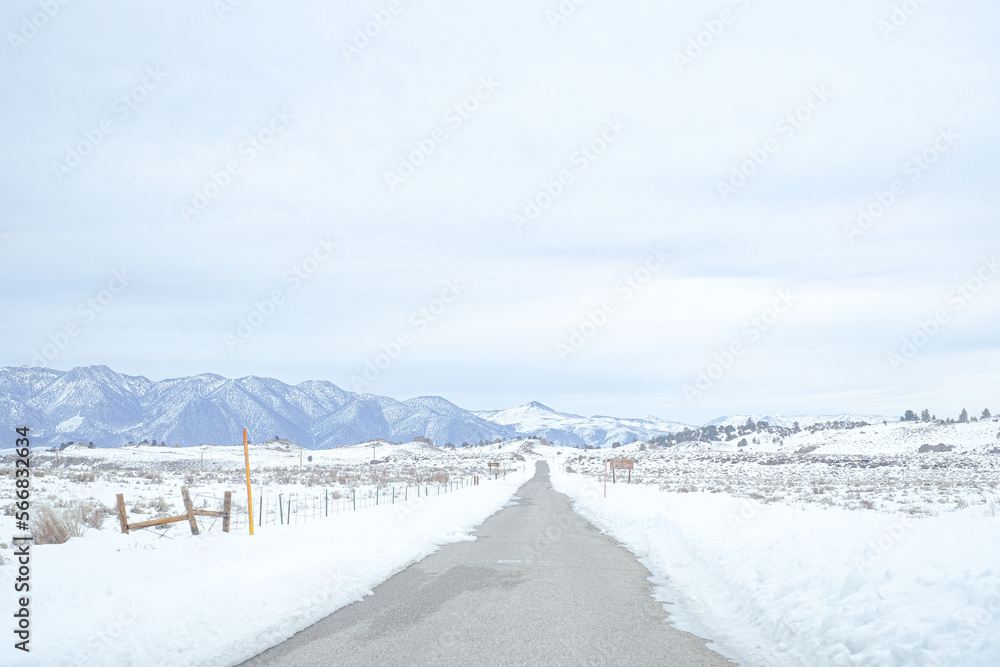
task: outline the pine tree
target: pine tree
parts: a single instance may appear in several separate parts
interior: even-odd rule
[[[963,408],[959,416],[958,421],[960,423],[966,423],[969,421],[968,414],[967,410]]]
[[[921,420],[925,422],[930,421],[931,417],[929,410],[925,408],[922,412],[921,415]]]
[[[983,420],[990,419],[992,416],[990,411],[988,408],[984,408],[981,415],[981,419]]]

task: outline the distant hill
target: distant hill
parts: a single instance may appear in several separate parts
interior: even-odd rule
[[[749,416],[756,423],[762,421],[773,426],[792,427],[794,423],[798,422],[801,428],[817,423],[838,422],[856,423],[863,422],[872,424],[884,421],[897,421],[899,417],[888,417],[882,416],[846,414],[813,416],[807,415],[759,415],[742,414],[724,416],[714,419],[704,425],[731,426],[737,427],[746,423]]]
[[[477,411],[476,415],[497,424],[511,426],[520,434],[542,437],[557,445],[579,447],[587,445],[599,447],[609,447],[615,442],[624,444],[637,440],[649,439],[681,430],[686,425],[651,417],[645,419],[609,417],[600,415],[588,417],[559,412],[539,402],[533,401],[520,406],[503,410]]]
[[[291,386],[274,379],[251,376],[235,379],[209,374],[153,382],[141,376],[122,375],[102,365],[61,371],[37,367],[0,367],[0,419],[5,427],[31,426],[34,443],[55,447],[64,442],[91,442],[100,447],[120,446],[130,441],[154,440],[193,446],[201,443],[240,444],[245,426],[256,443],[278,436],[313,450],[379,438],[406,443],[416,436],[427,436],[440,446],[450,441],[457,445],[513,436],[514,429],[483,419],[439,397],[421,397],[400,401],[387,397],[346,391],[329,382],[310,381]]]
[[[450,442],[458,446],[520,435],[541,437],[559,446],[602,447],[652,439],[696,427],[655,417],[627,418],[598,415],[588,417],[557,411],[535,400],[515,408],[473,412],[461,408],[438,396],[424,396],[401,401],[386,396],[353,393],[326,381],[308,381],[292,386],[275,379],[252,376],[232,379],[212,374],[153,381],[141,376],[122,375],[105,366],[78,367],[68,371],[26,366],[0,368],[0,421],[4,427],[31,426],[35,443],[54,447],[66,442],[92,442],[99,447],[113,447],[144,440],[189,446],[208,442],[231,446],[242,442],[242,428],[246,427],[253,441],[260,442],[279,436],[311,450],[364,442],[379,438],[395,442],[408,442],[418,436],[430,437],[437,446]],[[899,419],[848,414],[821,416],[752,415],[728,415],[711,421],[709,425],[741,427],[747,419],[790,428],[796,420],[801,428],[824,422],[893,422]]]

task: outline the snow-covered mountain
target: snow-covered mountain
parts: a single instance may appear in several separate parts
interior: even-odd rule
[[[329,382],[310,381],[291,386],[274,379],[251,376],[235,379],[209,374],[153,382],[145,378],[119,374],[103,365],[61,371],[36,367],[0,367],[0,421],[4,427],[30,426],[35,444],[54,446],[69,441],[93,442],[98,446],[115,446],[144,439],[189,445],[204,443],[233,444],[241,443],[244,426],[256,442],[279,436],[311,449],[361,442],[377,438],[405,443],[417,435],[431,437],[437,445],[451,442],[458,445],[514,435],[514,429],[482,419],[439,397],[421,397],[400,401],[388,397],[348,392]]]
[[[492,422],[513,427],[518,434],[542,437],[556,445],[581,447],[588,445],[599,447],[608,447],[615,442],[623,444],[638,440],[649,439],[681,430],[686,426],[680,423],[662,420],[655,417],[640,418],[621,418],[599,415],[588,417],[558,412],[539,402],[533,401],[520,406],[503,410],[487,411],[476,411],[476,415]]]
[[[402,401],[380,395],[351,393],[327,381],[308,381],[292,386],[274,379],[251,376],[232,379],[209,373],[154,382],[144,377],[119,374],[105,366],[80,367],[67,371],[25,366],[0,368],[0,425],[7,427],[30,426],[36,443],[51,446],[70,441],[92,442],[101,447],[122,445],[129,441],[153,440],[192,446],[202,443],[239,444],[244,426],[256,443],[278,436],[312,450],[379,439],[406,443],[416,436],[428,436],[439,446],[449,442],[459,445],[520,435],[541,437],[559,446],[602,447],[651,439],[692,428],[685,424],[656,418],[622,418],[600,415],[587,417],[560,412],[534,401],[511,409],[471,412],[438,397],[420,397]],[[893,422],[899,418],[847,414],[823,416],[745,415],[722,416],[708,424],[742,426],[748,418],[790,428],[796,420],[802,429],[817,422]]]

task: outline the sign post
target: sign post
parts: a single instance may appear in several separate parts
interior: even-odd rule
[[[499,479],[499,470],[500,462],[489,462],[488,465],[493,473],[494,479]]]
[[[634,466],[634,460],[628,459],[610,459],[610,466],[612,470],[613,482],[614,484],[614,471],[618,469],[627,470],[628,472],[628,482],[630,485],[631,471]],[[606,478],[605,480],[605,487],[606,485]]]
[[[254,536],[253,513],[253,507],[251,490],[249,458],[248,448],[247,431],[244,427],[243,432],[243,439],[245,459],[245,464],[247,491],[249,519],[249,534]]]

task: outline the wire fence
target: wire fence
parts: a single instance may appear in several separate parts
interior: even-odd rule
[[[254,506],[253,519],[255,527],[274,525],[296,525],[344,513],[450,493],[476,484],[476,475],[441,483],[431,482],[414,485],[398,485],[365,487],[360,494],[357,489],[325,489],[318,492],[270,492],[266,489],[258,491],[253,499]],[[234,501],[231,510],[231,530],[247,529],[249,517],[246,502]]]

